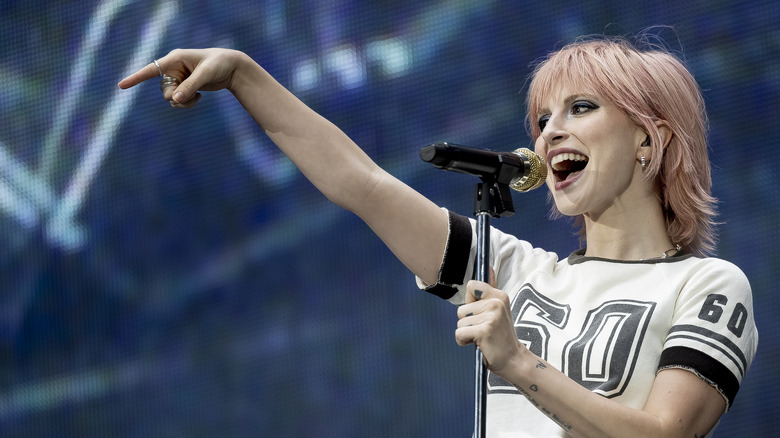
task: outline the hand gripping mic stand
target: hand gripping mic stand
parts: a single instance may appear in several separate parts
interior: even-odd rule
[[[420,154],[422,159],[433,164],[437,167],[480,177],[481,182],[476,185],[474,205],[474,213],[477,220],[476,281],[489,282],[490,268],[490,217],[511,216],[515,212],[509,188],[522,165],[517,163],[511,163],[506,158],[496,166],[491,155],[489,164],[477,162],[483,159],[480,152],[457,145],[439,143],[422,148]],[[483,360],[482,352],[475,347],[475,399],[474,438],[486,438],[486,404],[488,375]]]

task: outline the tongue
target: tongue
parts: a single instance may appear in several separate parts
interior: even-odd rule
[[[562,180],[564,180],[564,181],[568,179],[572,176],[580,172],[579,170],[577,171],[572,171],[564,172],[562,176],[563,176]]]
[[[573,175],[577,174],[583,170],[587,164],[587,162],[564,161],[562,164],[561,169],[554,172],[562,182],[568,179]]]

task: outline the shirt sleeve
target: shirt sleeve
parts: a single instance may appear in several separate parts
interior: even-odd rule
[[[436,283],[431,285],[426,284],[417,278],[418,287],[457,305],[464,304],[466,289],[465,284],[476,276],[477,224],[475,220],[448,211],[449,223],[449,230],[447,243]],[[496,276],[496,287],[506,291],[515,291],[529,272],[539,268],[551,270],[558,261],[557,255],[534,247],[530,243],[490,226],[490,237],[489,262]]]
[[[734,265],[719,259],[703,259],[706,263],[692,275],[679,297],[673,322],[666,339],[658,370],[673,368],[687,369],[718,389],[727,402],[727,410],[732,405],[740,385],[755,355],[758,339],[758,335],[754,320],[751,288],[743,272]]]
[[[470,265],[473,229],[468,218],[448,211],[449,221],[449,230],[447,243],[436,283],[431,285],[424,284],[421,279],[417,278],[417,283],[420,288],[443,299],[450,300],[457,300],[456,296],[464,283]]]

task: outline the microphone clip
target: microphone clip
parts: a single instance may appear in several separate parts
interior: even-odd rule
[[[515,212],[514,206],[510,190],[508,184],[499,182],[495,180],[489,182],[488,178],[482,178],[482,182],[477,184],[475,189],[474,206],[474,214],[477,215],[486,213],[495,218],[512,216]]]

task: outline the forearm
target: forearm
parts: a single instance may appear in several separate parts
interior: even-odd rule
[[[573,437],[624,437],[628,438],[657,437],[703,437],[717,420],[718,414],[713,419],[704,414],[713,411],[703,409],[697,413],[696,403],[686,403],[687,392],[681,398],[667,393],[667,403],[655,412],[631,408],[601,396],[588,390],[525,349],[521,359],[512,364],[504,373],[506,378],[534,405],[565,430]],[[694,375],[686,371],[677,370],[686,379]]]
[[[236,72],[229,88],[240,103],[270,138],[323,194],[339,205],[352,211],[359,209],[362,200],[376,183],[376,178],[382,178],[384,173],[351,139],[336,126],[312,110],[286,89],[261,67],[246,55],[237,52]]]

